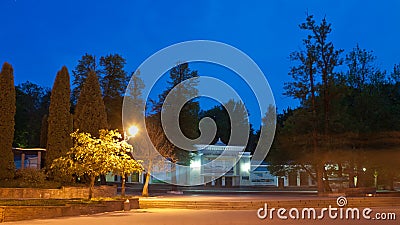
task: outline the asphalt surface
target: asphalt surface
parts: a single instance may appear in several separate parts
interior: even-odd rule
[[[235,201],[233,202],[248,201],[257,201],[280,200],[284,201],[297,200],[320,199],[336,199],[336,197],[327,197],[311,196],[305,195],[307,196],[297,195],[275,195],[277,194],[269,195],[262,195],[264,196],[257,195],[238,193],[234,194],[216,195],[182,195],[176,194],[148,197],[143,199],[150,199],[170,201],[197,201],[224,202]]]
[[[140,209],[127,212],[116,212],[99,214],[86,216],[57,218],[58,219],[36,220],[11,222],[3,223],[6,225],[15,225],[19,224],[24,225],[49,225],[53,224],[60,225],[108,225],[112,224],[125,225],[174,225],[221,225],[268,224],[322,224],[326,225],[347,224],[358,224],[362,225],[379,224],[399,224],[399,218],[395,220],[380,220],[352,219],[348,220],[344,219],[335,219],[325,218],[320,220],[304,219],[292,220],[294,219],[283,220],[275,217],[272,219],[258,219],[256,210],[245,210],[241,211],[223,210],[196,210],[174,209]],[[400,218],[400,208],[393,208],[391,209],[374,209],[374,213],[381,213],[394,212]]]

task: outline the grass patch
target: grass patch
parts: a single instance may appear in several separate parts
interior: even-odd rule
[[[91,200],[85,199],[0,199],[0,206],[64,206],[67,204],[101,204],[102,202],[109,201],[121,200],[123,199],[113,198],[96,198]]]
[[[9,200],[5,199],[1,199],[0,201],[0,205],[3,206],[63,206],[69,202],[65,200],[49,199],[39,199],[19,200],[11,199]]]
[[[51,181],[47,181],[47,180],[40,183],[34,183],[34,184],[22,181],[19,179],[11,179],[13,180],[8,180],[0,182],[0,188],[34,188],[53,189],[57,189],[61,188],[61,184],[59,182]]]

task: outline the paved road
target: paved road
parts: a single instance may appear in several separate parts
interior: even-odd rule
[[[384,224],[399,224],[400,216],[400,208],[393,208],[389,209],[375,209],[371,215],[376,215],[375,212],[396,212],[397,220],[388,221],[368,220],[363,219],[359,220],[334,220],[327,218],[320,220],[290,220],[281,220],[277,218],[261,220],[257,216],[257,212],[253,210],[243,210],[239,211],[225,210],[196,210],[174,209],[146,209],[134,210],[127,212],[116,212],[85,216],[40,220],[36,220],[13,222],[8,222],[4,225],[14,225],[18,224],[25,225],[74,225],[82,224],[87,225],[110,225],[114,224],[121,225],[192,225],[228,225],[235,224],[239,225],[256,224],[313,224],[334,225],[345,224],[363,224],[367,225]]]
[[[149,200],[154,199],[154,200],[177,201],[218,201],[223,202],[236,201],[234,202],[243,201],[258,201],[279,200],[285,201],[296,200],[301,200],[324,199],[336,199],[336,197],[329,197],[307,196],[294,196],[296,195],[290,196],[266,195],[261,196],[248,194],[227,195],[191,195],[190,196],[184,195],[168,195],[149,197],[142,199]]]

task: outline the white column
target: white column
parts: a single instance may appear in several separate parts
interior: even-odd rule
[[[143,172],[139,172],[139,176],[138,174],[139,179],[139,183],[143,183],[141,184],[145,183],[143,182],[144,180],[144,176],[143,178],[144,173]]]
[[[25,165],[25,153],[22,152],[21,155],[21,165],[20,169],[24,169]]]
[[[296,182],[297,186],[300,186],[301,184],[300,178],[301,179],[300,175],[300,171],[297,171],[297,177]]]

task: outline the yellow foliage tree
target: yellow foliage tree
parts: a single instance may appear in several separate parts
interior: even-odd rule
[[[57,169],[66,174],[80,176],[86,175],[90,178],[89,189],[89,199],[93,198],[93,192],[95,181],[98,176],[112,172],[122,176],[123,183],[123,190],[124,188],[125,173],[127,174],[142,170],[140,163],[130,157],[129,153],[133,151],[133,147],[121,139],[122,135],[113,130],[109,131],[103,129],[99,131],[99,138],[92,137],[91,135],[92,134],[76,131],[70,135],[74,141],[74,146],[68,151],[66,156],[54,160],[51,168]],[[124,189],[122,194],[126,193]]]
[[[133,149],[132,145],[129,144],[125,141],[121,141],[122,135],[115,130],[108,131],[104,130],[100,130],[100,138],[104,143],[108,143],[103,147],[110,148],[106,151],[110,153],[109,155],[107,164],[108,164],[110,172],[117,175],[120,175],[122,184],[121,191],[121,196],[124,197],[125,195],[125,187],[126,175],[141,171],[143,170],[142,164],[141,166],[142,161],[133,159],[130,153],[132,153]]]

